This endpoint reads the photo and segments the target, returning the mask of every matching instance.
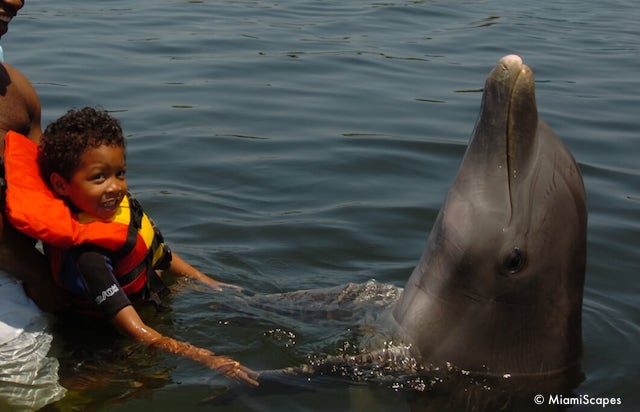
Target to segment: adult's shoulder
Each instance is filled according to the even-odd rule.
[[[30,125],[28,137],[38,142],[41,134],[41,103],[36,91],[30,80],[20,70],[4,62],[0,64],[3,69],[1,75],[6,78],[4,80],[7,88],[12,90],[12,94],[19,97],[23,102],[28,113],[30,121]]]
[[[4,68],[11,81],[12,84],[19,85],[27,85],[31,88],[33,88],[32,84],[24,74],[19,70],[13,66],[5,62],[0,63]]]

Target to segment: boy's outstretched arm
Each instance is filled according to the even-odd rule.
[[[196,347],[186,342],[179,341],[161,334],[152,328],[143,323],[135,309],[129,305],[118,311],[111,320],[112,323],[117,330],[127,336],[129,336],[140,342],[163,350],[172,353],[184,356],[201,363],[212,369],[217,371],[228,377],[253,386],[258,386],[257,378],[258,374],[250,369],[227,357],[223,356],[218,356],[206,349]]]

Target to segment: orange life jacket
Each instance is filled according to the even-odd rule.
[[[37,163],[38,145],[19,133],[9,131],[5,138],[5,173],[7,185],[5,198],[6,214],[12,225],[22,232],[43,242],[51,267],[52,274],[58,285],[62,287],[61,270],[65,253],[77,246],[89,246],[101,248],[112,259],[113,272],[126,294],[130,296],[141,292],[159,304],[159,292],[165,288],[155,270],[167,268],[171,258],[170,250],[163,242],[162,236],[134,198],[125,196],[113,218],[108,221],[101,221],[85,213],[73,213],[63,199],[57,197],[41,177]]]

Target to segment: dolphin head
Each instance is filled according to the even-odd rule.
[[[487,77],[480,114],[459,171],[434,224],[421,259],[413,272],[393,313],[402,333],[427,367],[449,364],[466,371],[492,376],[530,376],[555,374],[579,366],[582,350],[581,313],[586,255],[586,227],[587,215],[584,185],[577,164],[568,149],[537,115],[533,73],[517,55],[503,57]]]

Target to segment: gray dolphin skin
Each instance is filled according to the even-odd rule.
[[[555,375],[579,367],[582,353],[581,315],[586,256],[586,234],[587,214],[585,190],[579,169],[569,150],[538,116],[535,98],[534,75],[518,56],[508,55],[499,61],[486,80],[479,118],[458,173],[431,231],[426,248],[393,311],[401,335],[412,347],[416,356],[427,369],[449,364],[464,371],[485,376],[531,377]]]

